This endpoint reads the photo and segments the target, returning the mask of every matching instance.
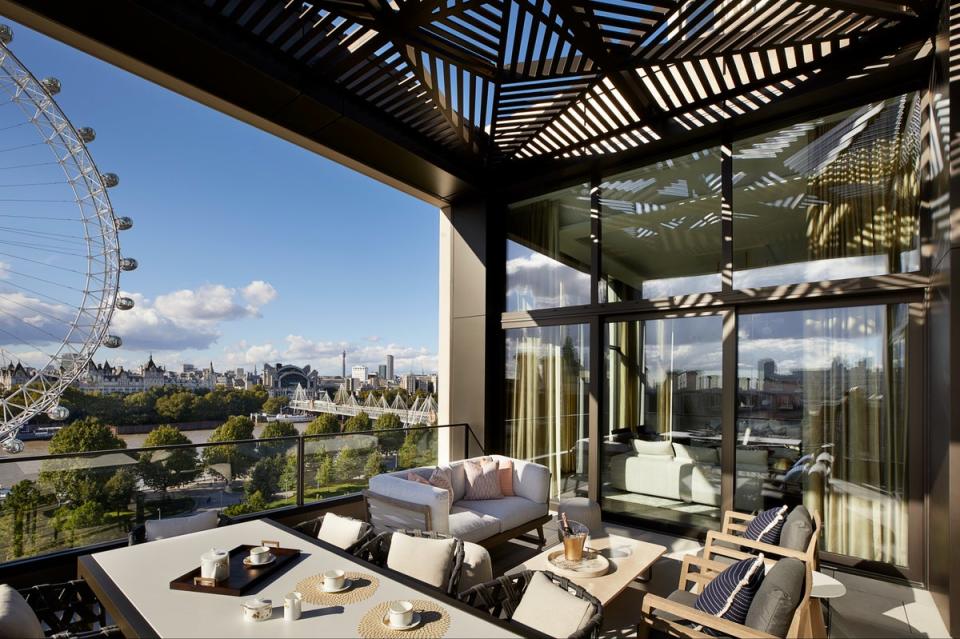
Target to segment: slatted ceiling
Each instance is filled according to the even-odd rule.
[[[926,0],[911,0],[912,12],[870,2],[813,0],[315,0],[196,0],[206,11],[244,31],[321,79],[340,86],[411,130],[445,147],[500,163],[535,158],[571,158],[628,151],[662,138],[669,131],[714,125],[764,107],[807,86],[822,86],[825,78],[861,77],[930,53],[922,38],[907,47],[903,37],[886,46],[888,34],[902,33],[924,10]],[[862,57],[862,64],[851,64],[848,50]],[[842,58],[843,70],[831,63]]]

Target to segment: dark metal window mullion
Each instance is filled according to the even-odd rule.
[[[600,503],[600,416],[603,387],[604,338],[605,326],[599,315],[595,313],[590,320],[589,342],[590,346],[590,395],[588,421],[588,496],[591,500]],[[596,175],[591,178],[590,193],[591,239],[591,304],[595,309],[601,300],[600,291],[601,279],[601,232],[600,177]]]

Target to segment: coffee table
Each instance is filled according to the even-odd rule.
[[[610,561],[611,567],[607,574],[597,577],[568,577],[605,605],[621,593],[633,580],[647,571],[667,550],[663,546],[611,534],[603,537],[591,537],[587,546],[598,551]],[[562,544],[558,544],[507,571],[507,575],[526,570],[555,571],[547,558],[550,553],[562,548]]]

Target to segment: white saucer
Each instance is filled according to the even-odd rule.
[[[398,631],[404,631],[411,630],[419,626],[421,620],[421,616],[419,612],[414,611],[410,625],[400,627],[392,625],[389,621],[389,612],[383,617],[382,622],[383,626],[391,630]]]
[[[258,564],[251,562],[249,556],[243,559],[243,564],[248,567],[254,568],[258,568],[267,566],[271,564],[275,561],[277,557],[271,553],[268,561],[264,562]]]
[[[328,589],[324,586],[321,587],[322,592],[332,594],[343,592],[351,588],[353,584],[352,580],[348,578],[345,578],[344,583],[342,587],[338,589]]]

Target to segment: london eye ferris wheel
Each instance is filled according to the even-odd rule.
[[[119,296],[119,273],[136,269],[136,259],[121,257],[118,233],[133,226],[130,217],[116,217],[107,191],[120,183],[116,174],[99,172],[87,148],[96,137],[93,128],[75,128],[54,99],[62,87],[56,78],[37,79],[9,49],[14,36],[10,27],[0,24],[0,368],[0,445],[8,452],[20,452],[24,445],[16,438],[21,426],[42,413],[55,420],[64,420],[70,412],[59,403],[62,392],[81,375],[98,347],[118,348],[123,340],[108,331],[115,309],[128,310],[135,304],[131,298]]]

